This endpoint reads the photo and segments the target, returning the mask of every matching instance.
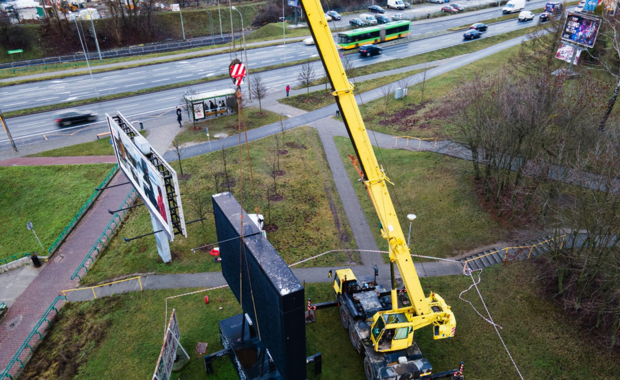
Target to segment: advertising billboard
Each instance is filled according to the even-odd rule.
[[[591,48],[594,46],[599,30],[601,20],[591,16],[570,12],[567,17],[562,34],[562,40],[586,47],[587,48]]]
[[[143,200],[149,210],[158,220],[163,227],[166,234],[172,241],[174,236],[173,226],[166,194],[166,189],[164,180],[161,174],[151,163],[112,117],[107,114],[107,119],[111,135],[115,153],[119,166]]]
[[[570,63],[572,57],[574,53],[575,47],[569,44],[564,43],[560,43],[559,49],[556,54],[556,58],[563,61]],[[582,49],[578,47],[573,64],[577,66],[580,55]]]
[[[177,356],[177,350],[179,346],[180,333],[176,316],[175,309],[173,309],[165,336],[160,355],[157,362],[155,371],[152,380],[169,380],[171,377],[172,369]]]
[[[194,120],[203,119],[205,118],[204,107],[204,103],[200,102],[201,103],[195,103],[193,104]]]

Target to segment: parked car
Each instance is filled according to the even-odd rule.
[[[458,10],[456,11],[464,11],[464,7],[462,5],[458,4],[451,4],[452,7],[456,9]]]
[[[396,9],[401,10],[405,9],[405,5],[402,0],[388,0],[387,3],[387,8],[390,9]]]
[[[475,23],[470,26],[469,29],[472,29],[477,30],[481,32],[486,31],[488,27],[486,24],[482,23]]]
[[[362,20],[357,18],[352,18],[354,19],[350,19],[349,22],[350,25],[356,27],[362,27],[366,25]]]
[[[306,45],[315,45],[315,42],[313,37],[309,37],[305,39],[304,38],[303,43]]]
[[[375,13],[381,13],[381,14],[385,13],[385,10],[381,7],[377,5],[372,5],[368,7],[368,9],[369,11]]]
[[[82,111],[75,109],[69,109],[55,115],[55,121],[59,127],[64,127],[79,123],[89,122],[93,122],[97,120],[97,114],[89,111]]]
[[[431,3],[444,3],[444,0],[430,0]]]
[[[359,17],[366,25],[377,25],[378,21],[377,20],[373,15],[367,14],[360,14]]]
[[[375,45],[369,44],[368,45],[364,45],[360,46],[359,51],[360,55],[365,56],[378,55],[382,54],[383,49]]]
[[[395,14],[391,17],[392,21],[400,21],[405,19],[405,18],[404,14],[400,13],[396,13],[398,14]]]
[[[539,18],[539,22],[545,22],[549,21],[551,17],[551,13],[547,12],[544,12],[540,14]]]
[[[384,24],[390,22],[390,19],[386,16],[382,15],[379,15],[375,16],[376,20],[377,20],[378,24]]]
[[[465,32],[463,36],[465,40],[472,40],[478,38],[479,38],[482,36],[481,32],[475,29],[471,29],[466,32]]]
[[[333,20],[341,20],[342,18],[340,14],[338,12],[334,11],[329,11],[325,13],[330,16]]]
[[[445,5],[447,6],[443,6],[441,9],[442,12],[451,13],[457,13],[458,11],[458,10],[449,5]]]
[[[329,14],[325,13],[326,22],[327,21],[331,21],[332,19],[332,18]]]
[[[523,11],[519,13],[518,20],[521,21],[531,21],[533,20],[535,15],[533,12],[529,11]]]
[[[412,6],[410,2],[404,1],[404,5],[406,9],[410,9]]]

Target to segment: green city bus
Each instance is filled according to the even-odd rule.
[[[338,33],[338,47],[342,49],[353,49],[365,44],[377,43],[396,39],[406,37],[410,34],[410,21],[400,21],[392,22],[371,27],[357,29]]]

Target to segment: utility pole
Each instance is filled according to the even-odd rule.
[[[81,36],[77,21],[77,17],[74,17],[76,28],[78,35],[83,51],[87,65],[92,83],[96,93],[96,96],[99,100],[99,96],[98,91],[96,87],[94,79],[92,75],[92,72],[87,54],[84,46],[84,42],[82,40],[82,36]]]
[[[15,144],[11,134],[6,124],[6,122],[3,115],[1,109],[0,112],[0,122],[1,122],[6,133],[10,141],[14,151],[17,152],[19,152],[18,151]]]
[[[93,20],[92,13],[89,12],[89,17],[90,19],[93,32],[93,34],[96,46],[97,49],[100,62],[102,61],[102,57],[97,37]]]
[[[186,39],[184,29],[184,25],[182,16],[182,12],[181,8],[182,3],[179,3],[180,21],[181,21],[182,33],[183,41],[187,40]]]

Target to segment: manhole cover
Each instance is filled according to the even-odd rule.
[[[64,255],[61,255],[57,256],[54,260],[55,263],[59,263],[60,262],[64,259]]]
[[[196,352],[199,354],[205,354],[207,349],[208,343],[200,342],[199,341],[196,347]]]

